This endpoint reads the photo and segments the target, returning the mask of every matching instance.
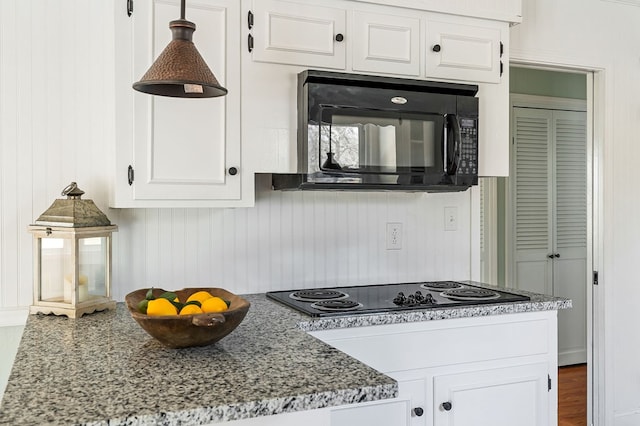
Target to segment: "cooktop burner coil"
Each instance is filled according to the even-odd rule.
[[[356,310],[362,308],[363,304],[350,300],[346,300],[343,299],[339,300],[328,300],[315,302],[310,305],[311,307],[322,311],[329,312],[336,312],[351,311]]]
[[[445,290],[462,288],[464,287],[461,283],[452,281],[438,281],[434,282],[424,282],[419,286],[424,289],[441,290]]]
[[[486,289],[465,287],[463,288],[447,290],[441,293],[440,292],[441,296],[451,299],[456,300],[466,301],[485,300],[491,300],[501,298],[500,294],[494,291]]]
[[[293,292],[288,296],[292,299],[300,301],[309,302],[313,302],[331,300],[339,300],[344,299],[349,297],[348,294],[336,290],[320,289],[312,289],[310,290],[301,290]]]

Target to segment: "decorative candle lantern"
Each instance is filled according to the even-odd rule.
[[[34,303],[30,308],[31,313],[66,315],[71,318],[76,318],[88,313],[108,309],[115,309],[115,301],[111,300],[111,267],[112,233],[117,231],[117,226],[112,224],[104,213],[90,200],[81,199],[83,191],[73,182],[61,192],[67,199],[57,199],[33,224],[28,227],[34,238]]]

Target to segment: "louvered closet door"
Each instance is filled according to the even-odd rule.
[[[553,120],[555,152],[554,236],[553,234],[554,247],[553,252],[556,256],[553,261],[553,295],[570,298],[573,302],[573,309],[558,311],[559,331],[559,364],[564,365],[586,362],[586,321],[587,257],[587,231],[586,118],[585,112],[553,111]]]
[[[512,285],[520,289],[570,298],[573,302],[573,309],[558,312],[558,337],[559,365],[565,365],[586,362],[587,214],[587,188],[586,113],[581,112],[520,108],[513,108],[513,122],[514,152],[512,178],[513,263]]]
[[[548,259],[552,246],[552,207],[553,200],[551,188],[552,177],[552,151],[548,143],[552,138],[552,111],[522,108],[513,108],[513,120],[514,152],[512,177],[513,223],[513,262],[512,285],[518,288],[545,294],[552,294],[553,263]]]

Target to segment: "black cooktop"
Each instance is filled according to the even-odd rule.
[[[503,291],[495,290],[455,281],[432,281],[423,282],[324,288],[267,292],[267,297],[277,301],[313,317],[361,314],[424,309],[431,309],[447,307],[529,301],[530,297]]]

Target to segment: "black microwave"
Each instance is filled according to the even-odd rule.
[[[273,174],[273,189],[392,190],[439,192],[446,191],[463,191],[477,183],[478,167],[478,109],[477,86],[472,85],[309,70],[298,74],[298,174]]]

